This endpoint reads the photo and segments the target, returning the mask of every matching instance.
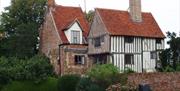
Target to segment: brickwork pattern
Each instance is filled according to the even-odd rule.
[[[79,52],[69,51],[65,51],[65,49],[67,49],[72,45],[67,45],[62,47],[61,48],[60,57],[61,61],[60,59],[61,63],[61,75],[68,74],[81,74],[81,75],[86,73],[89,68],[90,68],[90,64],[91,64],[88,57],[87,53],[80,52],[78,51]],[[85,64],[81,65],[75,65],[75,55],[84,55],[85,57]],[[87,46],[84,48],[87,49]]]
[[[129,75],[128,78],[128,86],[132,89],[138,88],[138,85],[141,84],[146,83],[144,84],[149,84],[152,90],[153,91],[180,91],[180,72],[175,72],[177,73],[134,73]]]

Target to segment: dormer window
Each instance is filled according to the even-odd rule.
[[[72,30],[71,33],[71,43],[74,44],[80,44],[80,31],[78,31]]]
[[[64,30],[64,32],[69,43],[72,44],[83,44],[83,31],[79,23],[77,22],[79,21],[75,21],[69,25],[67,30]]]

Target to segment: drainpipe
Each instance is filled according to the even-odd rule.
[[[64,45],[68,45],[68,43],[64,44],[59,44],[59,54],[58,52],[59,57],[58,64],[60,67],[59,66],[60,70],[59,76],[60,75],[61,77],[62,73],[62,68],[61,55],[61,49],[63,46]]]
[[[60,67],[58,68],[60,68],[59,73],[60,76],[61,74],[61,55],[60,57],[61,53],[61,46],[63,45],[59,44],[59,48],[58,53],[59,57],[58,62],[57,62]]]

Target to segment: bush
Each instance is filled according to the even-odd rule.
[[[49,61],[45,56],[37,55],[29,59],[19,59],[15,57],[8,58],[2,57],[0,59],[0,75],[3,77],[7,77],[7,79],[18,80],[34,80],[37,84],[37,82],[41,82],[40,81],[45,79],[51,75],[52,75],[53,69],[52,65],[50,65]],[[2,73],[4,74],[1,74]]]
[[[0,72],[0,85],[4,85],[8,84],[10,80],[7,74],[2,72],[1,70]]]
[[[77,91],[104,91],[103,88],[100,87],[96,84],[92,82],[90,78],[84,77],[83,78],[82,77],[77,85],[76,90]]]
[[[180,72],[180,64],[178,64],[176,70],[176,71]]]
[[[118,79],[115,78],[118,76],[119,72],[118,68],[114,66],[111,64],[105,64],[103,65],[98,65],[94,67],[89,71],[88,71],[87,75],[92,79],[92,81],[96,83],[100,86],[104,88],[106,88],[110,85],[113,84],[118,83]]]
[[[10,71],[9,73],[10,63],[8,59],[4,57],[0,57],[0,82],[1,88],[3,84],[4,85],[8,83],[9,83],[10,79],[10,74],[9,76]]]
[[[57,79],[55,78],[49,77],[48,79],[44,80],[40,83],[39,84],[35,84],[34,81],[28,81],[30,80],[26,81],[13,81],[5,86],[4,86],[2,90],[0,90],[1,91],[58,91],[57,88]]]
[[[25,72],[26,78],[28,80],[35,80],[35,82],[41,82],[39,81],[47,79],[50,75],[51,77],[53,73],[53,68],[49,61],[45,56],[44,56],[39,55],[35,56],[28,60],[27,63],[24,68],[26,69],[24,70],[28,72]]]
[[[76,75],[65,75],[61,77],[58,79],[58,83],[57,87],[58,85],[58,90],[61,91],[76,91],[76,87],[80,79],[80,76]]]
[[[96,84],[91,84],[88,89],[87,91],[104,91],[106,90]]]
[[[164,70],[163,68],[163,72],[175,72],[175,71],[172,67],[168,66],[167,67],[166,66]]]

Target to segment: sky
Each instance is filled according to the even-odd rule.
[[[141,0],[142,2],[142,11],[145,12],[151,12],[159,25],[164,34],[168,31],[177,33],[178,37],[180,34],[180,0]],[[106,8],[122,10],[128,10],[129,4],[129,0],[86,0],[86,10],[93,10],[93,9],[98,7],[99,8]],[[55,0],[57,4],[67,6],[78,6],[82,7],[83,10],[85,10],[85,3],[84,5],[85,0]],[[0,12],[3,11],[3,7],[5,7],[9,5],[10,4],[10,0],[0,0]]]

